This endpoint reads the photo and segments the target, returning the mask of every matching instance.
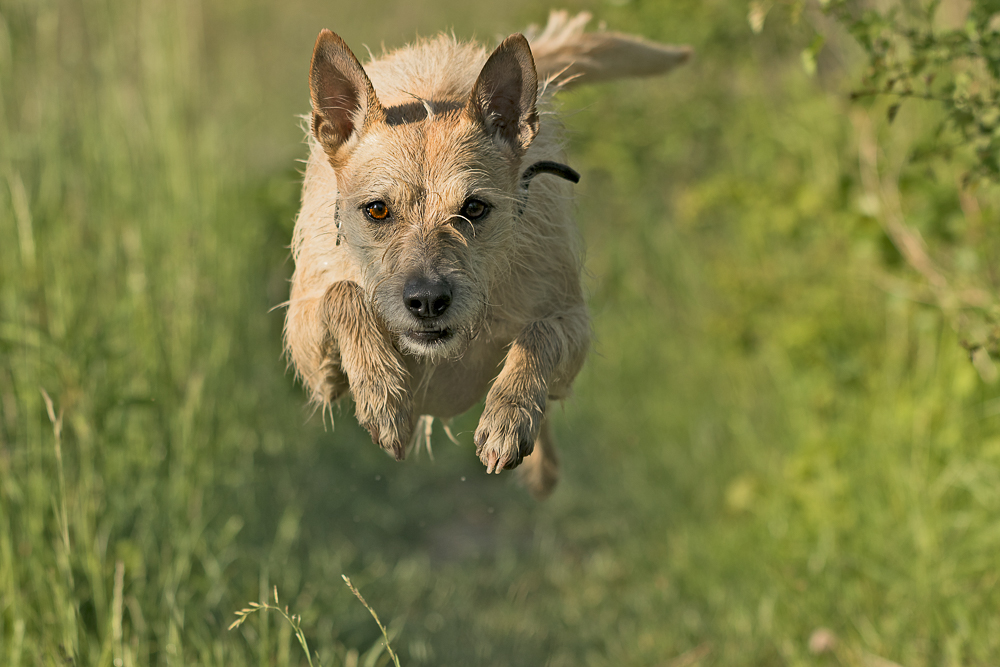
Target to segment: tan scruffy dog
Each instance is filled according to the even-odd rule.
[[[583,33],[588,16],[553,12],[547,27],[528,38],[515,33],[488,55],[481,46],[441,36],[386,54],[363,67],[340,37],[324,29],[315,45],[310,74],[312,113],[303,199],[293,238],[294,273],[286,323],[286,346],[294,366],[317,404],[325,407],[350,392],[358,419],[378,445],[402,460],[420,415],[449,420],[487,397],[475,436],[477,451],[489,474],[524,464],[522,479],[536,498],[549,494],[557,479],[557,460],[545,417],[548,403],[565,397],[586,356],[590,331],[581,285],[581,250],[573,217],[572,184],[579,176],[563,163],[562,128],[553,111],[553,95],[571,84],[665,72],[687,59],[690,51],[607,32]]]

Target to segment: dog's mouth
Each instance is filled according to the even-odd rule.
[[[448,359],[456,359],[464,353],[470,338],[468,331],[460,325],[442,326],[435,328],[428,327],[428,323],[421,323],[425,325],[410,329],[405,329],[399,333],[397,339],[400,351],[410,355],[430,361]]]
[[[412,342],[428,345],[444,343],[451,338],[454,334],[453,330],[449,328],[443,328],[441,329],[423,329],[406,331],[403,335]]]

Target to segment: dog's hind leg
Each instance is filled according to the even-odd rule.
[[[518,480],[531,494],[537,500],[543,500],[551,494],[558,481],[559,463],[556,448],[552,436],[548,416],[542,423],[531,454],[527,456],[517,470]]]

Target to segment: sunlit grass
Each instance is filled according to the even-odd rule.
[[[397,464],[376,449],[345,407],[325,430],[284,368],[280,337],[290,264],[287,251],[297,199],[298,114],[305,110],[308,53],[319,27],[336,28],[357,50],[385,36],[389,47],[412,35],[412,21],[488,38],[544,18],[543,9],[517,2],[480,19],[447,5],[414,18],[403,5],[374,8],[384,26],[336,6],[38,0],[2,0],[0,12],[0,661],[6,664],[232,664],[413,665],[623,665],[870,664],[880,658],[906,665],[989,664],[1000,651],[1000,602],[995,555],[1000,547],[1000,395],[981,381],[937,311],[884,288],[892,257],[861,199],[854,131],[831,72],[812,80],[802,72],[797,28],[770,19],[762,36],[751,34],[741,2],[591,5],[614,28],[696,45],[696,61],[665,80],[584,89],[568,99],[571,164],[584,175],[578,190],[597,343],[571,398],[554,417],[564,468],[560,489],[538,506],[504,477],[486,477],[472,450],[473,413],[451,425],[460,447],[435,430],[434,457]],[[227,633],[232,614],[250,599],[267,601],[277,585],[296,623],[268,614]],[[339,578],[346,573],[388,623],[376,625]],[[811,654],[808,638],[825,627],[838,639],[836,651]]]

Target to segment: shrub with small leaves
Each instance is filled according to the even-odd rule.
[[[910,299],[933,303],[944,313],[983,379],[991,383],[1000,376],[993,362],[1000,357],[1000,227],[994,223],[1000,208],[1000,0],[976,0],[967,6],[960,3],[943,4],[940,0],[900,0],[881,11],[856,0],[819,0],[817,6],[802,0],[782,3],[796,23],[803,16],[831,15],[863,49],[863,68],[850,96],[859,114],[854,115],[861,169],[860,180],[868,201],[878,201],[876,217],[896,252],[889,254],[884,268],[891,274],[900,274],[895,258],[904,259],[903,279],[919,273],[921,284],[900,290]],[[802,55],[805,72],[815,74],[818,52],[828,44],[819,21],[811,21],[816,33]],[[748,18],[752,31],[761,33],[771,2],[750,2]],[[904,108],[918,121],[901,128],[894,125]],[[900,164],[887,165],[886,154],[905,152]]]

